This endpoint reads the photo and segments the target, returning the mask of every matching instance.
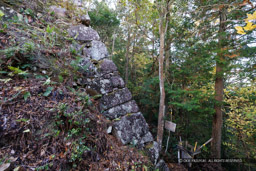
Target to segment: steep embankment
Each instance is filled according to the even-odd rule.
[[[97,102],[86,94],[83,89],[68,89],[62,84],[46,85],[44,79],[30,79],[25,80],[19,79],[0,84],[1,94],[1,109],[0,152],[1,164],[4,164],[0,168],[7,166],[10,168],[16,168],[34,170],[32,169],[47,170],[68,170],[72,169],[79,170],[103,170],[108,168],[111,170],[125,169],[126,168],[130,169],[138,167],[150,167],[150,163],[147,158],[140,154],[133,148],[125,146],[118,142],[114,136],[107,134],[107,126],[111,123],[106,119],[97,111]],[[49,87],[53,89],[49,93]]]

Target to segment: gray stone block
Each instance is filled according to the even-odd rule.
[[[123,88],[125,89],[118,90],[110,94],[107,94],[103,96],[100,100],[100,108],[101,112],[102,110],[106,110],[118,105],[122,104],[131,100],[132,98],[132,96],[130,92],[127,88]]]
[[[153,138],[150,132],[149,131],[148,126],[142,114],[140,112],[138,113],[137,113],[129,115],[122,117],[120,121],[115,122],[113,126],[113,134],[124,144],[128,144],[130,143],[139,146],[143,146],[143,144],[149,142],[153,141]]]
[[[84,47],[83,52],[83,54],[92,59],[98,61],[108,57],[108,52],[106,47],[105,44],[99,41],[94,40],[90,43],[90,47]]]
[[[123,80],[120,76],[114,76],[110,78],[110,80],[112,84],[113,87],[118,88],[124,88],[125,86],[125,84]]]
[[[124,83],[123,79],[119,76],[113,76],[112,78],[110,74],[110,77],[104,78],[105,77],[100,77],[93,79],[85,84],[90,88],[95,90],[99,92],[104,95],[104,94],[113,92],[116,89],[120,88],[124,88]],[[96,73],[96,72],[97,71],[93,72]]]
[[[121,105],[117,106],[114,107],[109,109],[105,112],[103,114],[107,117],[111,119],[113,119],[126,115],[128,113],[135,113],[139,112],[139,109],[135,101],[133,100],[131,101],[130,101]]]
[[[99,67],[100,73],[104,75],[105,74],[113,73],[118,70],[117,69],[116,65],[113,63],[114,62],[108,59],[106,59],[101,62]]]
[[[74,38],[74,39],[82,42],[86,42],[90,41],[97,40],[97,41],[101,39],[100,38],[97,32],[91,28],[89,27],[87,27],[83,25],[76,25],[78,26],[73,26],[68,29],[68,32],[70,36]]]

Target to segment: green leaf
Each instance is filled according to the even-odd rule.
[[[0,17],[3,17],[5,15],[3,11],[0,10]]]
[[[22,76],[28,75],[27,71],[22,71],[24,70],[19,69],[19,67],[8,66],[8,70],[9,68],[12,72],[13,70],[13,74],[24,75]]]
[[[48,87],[43,95],[43,96],[47,96],[46,97],[50,95],[52,90],[55,88],[52,87]]]
[[[27,122],[31,119],[22,118],[15,121],[19,122]]]
[[[49,85],[51,82],[50,77],[42,84],[45,85]]]
[[[25,92],[23,96],[24,96],[24,100],[26,101],[28,97],[32,96],[31,95],[30,92]]]
[[[53,26],[52,28],[48,25],[47,24],[46,32],[50,34],[53,32],[54,28]]]

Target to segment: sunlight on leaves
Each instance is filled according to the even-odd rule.
[[[252,20],[256,20],[256,11],[252,14],[247,14],[247,19],[246,17],[245,21]]]
[[[4,14],[0,9],[0,17],[3,17],[4,15]]]
[[[246,34],[241,26],[236,26],[235,29],[236,29],[238,34]]]
[[[251,22],[246,22],[247,24],[244,28],[243,26],[244,30],[248,31],[252,30],[256,28],[256,25],[252,25],[254,24]]]
[[[242,34],[243,35],[247,33],[243,31],[245,30],[248,31],[254,30],[256,27],[256,25],[254,25],[252,24],[254,23],[249,21],[256,20],[256,11],[252,14],[247,14],[247,19],[246,17],[245,21],[247,24],[245,27],[237,26],[234,28],[236,29],[238,34]]]

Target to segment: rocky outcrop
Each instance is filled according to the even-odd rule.
[[[86,89],[92,90],[97,94],[101,94],[101,98],[99,100],[99,109],[102,114],[113,122],[112,126],[106,131],[116,136],[118,140],[124,144],[132,144],[140,148],[145,147],[146,144],[151,144],[152,148],[147,149],[153,163],[157,162],[159,155],[158,143],[153,142],[153,137],[149,130],[148,124],[147,124],[136,103],[132,98],[131,92],[126,88],[123,80],[118,73],[116,65],[112,61],[108,59],[108,53],[105,44],[101,42],[98,33],[91,28],[83,25],[79,25],[77,26],[72,26],[68,31],[71,37],[80,42],[77,49],[81,49],[83,57],[79,65],[84,77],[80,82]]]

